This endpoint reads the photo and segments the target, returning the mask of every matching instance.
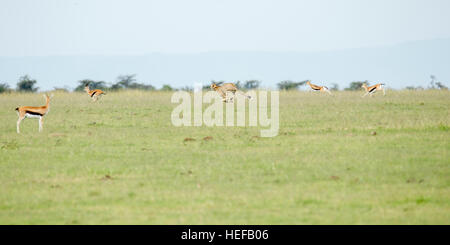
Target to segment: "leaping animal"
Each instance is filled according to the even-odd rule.
[[[84,89],[92,99],[93,102],[94,100],[94,102],[98,100],[100,96],[105,95],[107,94],[103,91],[99,89],[90,90],[89,85],[90,84],[86,84]]]
[[[308,84],[312,90],[316,91],[320,91],[329,93],[331,96],[331,93],[328,88],[329,87],[323,86],[321,86],[313,84],[309,81],[307,81],[306,84]]]
[[[237,92],[245,96],[246,98],[251,99],[252,99],[252,97],[237,89],[237,87],[232,83],[225,83],[221,85],[223,86],[219,86],[214,83],[212,84],[211,85],[211,89],[212,89],[219,93],[223,99],[223,102],[227,102],[227,92],[231,92],[233,94],[233,98]]]
[[[366,83],[365,83],[361,86],[365,89],[366,93],[361,97],[365,97],[368,94],[370,94],[371,97],[376,91],[381,90],[383,91],[383,95],[385,95],[385,87],[384,89],[385,84],[383,83],[379,83],[368,87]]]

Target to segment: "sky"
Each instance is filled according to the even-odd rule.
[[[162,0],[158,1],[142,0],[125,0],[121,1],[107,0],[0,0],[0,56],[14,57],[19,56],[90,55],[143,55],[153,53],[163,53],[176,54],[218,51],[312,52],[383,46],[411,41],[450,38],[450,0],[292,0]]]

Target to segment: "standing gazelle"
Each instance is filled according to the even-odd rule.
[[[361,97],[365,97],[368,94],[370,94],[370,96],[378,90],[383,90],[383,95],[387,94],[385,92],[385,87],[384,89],[385,84],[381,83],[376,84],[372,86],[367,87],[367,84],[365,83],[361,86],[365,89],[366,93]]]
[[[331,93],[328,88],[329,87],[324,86],[320,86],[313,84],[308,80],[306,83],[307,84],[311,87],[312,90],[316,91],[320,91],[329,93],[331,96]]]
[[[99,89],[90,90],[89,85],[90,84],[86,84],[84,89],[92,99],[94,102],[98,100],[98,98],[102,95],[106,95],[106,93]]]
[[[36,107],[28,106],[22,106],[18,107],[15,109],[17,112],[19,117],[17,123],[17,133],[20,133],[20,124],[23,119],[28,118],[38,118],[39,120],[39,132],[41,132],[43,128],[43,118],[48,112],[50,107],[49,102],[50,104],[50,100],[53,96],[53,93],[50,97],[46,94],[45,93],[44,97],[46,100],[46,104],[43,106]]]

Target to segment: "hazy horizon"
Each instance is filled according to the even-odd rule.
[[[226,50],[228,51],[215,50],[192,52],[181,52],[177,53],[160,51],[155,51],[146,53],[138,54],[62,54],[54,55],[56,54],[48,55],[13,55],[15,56],[7,55],[0,55],[0,57],[5,58],[16,58],[39,57],[66,57],[81,56],[85,57],[90,56],[144,56],[157,54],[170,55],[196,55],[210,53],[232,53],[236,52],[255,53],[305,53],[303,54],[312,53],[317,53],[334,52],[354,50],[363,49],[367,49],[382,48],[400,46],[406,44],[410,44],[425,41],[435,41],[450,40],[450,36],[449,38],[435,38],[419,40],[412,40],[382,45],[375,45],[360,47],[348,47],[335,49],[315,51],[297,51],[293,50],[277,51],[251,50]]]
[[[402,44],[370,48],[349,49],[336,51],[306,52],[258,52],[254,51],[240,52],[207,52],[195,54],[169,54],[157,53],[136,56],[132,55],[118,55],[98,56],[92,55],[64,56],[26,57],[0,57],[0,82],[8,82],[10,87],[14,87],[20,76],[27,74],[38,81],[38,86],[45,91],[56,87],[65,87],[72,90],[80,80],[89,79],[114,83],[118,75],[135,74],[138,82],[152,85],[158,88],[164,84],[168,84],[176,88],[191,86],[199,82],[207,85],[211,80],[230,82],[252,80],[260,80],[265,88],[276,88],[276,83],[285,80],[301,81],[308,79],[320,84],[331,86],[335,83],[342,89],[348,86],[351,81],[385,82],[389,88],[401,89],[407,86],[417,86],[428,87],[431,75],[437,76],[437,80],[447,85],[450,78],[450,39],[435,39],[437,40],[407,42]]]

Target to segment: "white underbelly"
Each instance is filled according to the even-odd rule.
[[[31,114],[26,113],[25,116],[27,118],[40,118],[43,116]]]

